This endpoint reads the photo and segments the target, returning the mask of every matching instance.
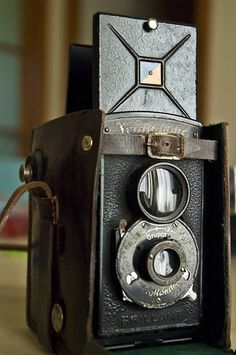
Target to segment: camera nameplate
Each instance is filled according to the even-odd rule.
[[[197,138],[200,136],[201,130],[201,124],[196,121],[191,121],[191,125],[188,119],[185,123],[185,121],[182,117],[171,115],[148,113],[129,113],[125,113],[113,114],[106,115],[104,125],[105,131],[114,134],[118,133],[125,134],[148,134],[152,132],[181,134],[184,137],[193,138],[191,137]]]

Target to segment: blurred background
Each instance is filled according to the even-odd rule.
[[[108,12],[145,18],[154,17],[160,20],[196,25],[198,29],[198,118],[204,124],[223,121],[229,122],[230,126],[229,162],[231,166],[236,165],[236,119],[234,109],[236,98],[236,23],[235,19],[236,9],[236,0],[230,0],[98,0],[0,0],[0,185],[0,209],[14,188],[19,185],[18,176],[18,168],[30,150],[31,129],[36,125],[64,114],[65,110],[67,82],[69,43],[92,44],[92,17],[95,12]],[[13,215],[11,221],[1,235],[2,241],[25,242],[24,237],[27,231],[26,200],[24,200]],[[235,257],[233,261],[235,269]]]
[[[63,114],[65,110],[68,64],[68,53],[69,43],[92,44],[92,15],[98,11],[110,12],[140,17],[155,17],[160,20],[171,21],[195,25],[198,29],[198,54],[199,120],[205,124],[218,121],[228,121],[230,125],[230,165],[236,164],[236,140],[234,136],[236,129],[236,121],[234,117],[234,111],[236,80],[236,24],[235,20],[236,6],[235,0],[174,0],[122,0],[118,1],[106,0],[0,0],[0,151],[1,157],[15,158],[27,154],[30,148],[30,131],[33,126]]]

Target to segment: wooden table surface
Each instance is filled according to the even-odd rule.
[[[26,324],[25,317],[25,296],[26,274],[26,254],[17,252],[0,252],[0,335],[0,355],[41,355],[49,354],[40,346],[34,333],[29,330]],[[236,254],[232,261],[234,275],[233,280],[233,290],[234,294],[233,301],[233,308],[232,337],[232,347],[236,349]]]

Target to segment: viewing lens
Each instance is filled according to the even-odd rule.
[[[159,164],[146,171],[141,178],[138,189],[138,199],[141,208],[146,215],[152,219],[156,220],[169,221],[178,217],[184,210],[188,201],[188,184],[186,178],[179,169],[177,170],[175,166],[164,164]]]

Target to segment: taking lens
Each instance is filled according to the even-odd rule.
[[[147,260],[147,270],[149,275],[154,282],[158,284],[167,286],[176,283],[182,276],[182,272],[185,268],[186,258],[184,251],[180,244],[173,240],[165,240],[153,245],[148,251]]]
[[[183,213],[187,206],[189,199],[189,185],[187,179],[181,170],[172,164],[166,163],[160,163],[151,167],[145,171],[140,180],[138,186],[138,198],[139,206],[146,216],[155,221],[162,222],[169,222],[179,217]]]
[[[154,271],[155,271],[157,275],[159,275],[163,277],[169,277],[178,272],[180,264],[180,259],[177,253],[172,249],[165,249],[159,251],[154,258],[153,265]]]

